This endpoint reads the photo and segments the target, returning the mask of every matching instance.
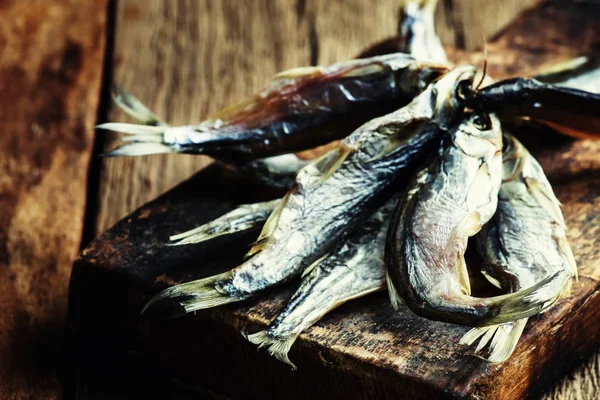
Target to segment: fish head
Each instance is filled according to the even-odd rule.
[[[451,130],[452,142],[466,154],[478,158],[484,158],[496,156],[500,159],[502,148],[502,134],[500,120],[493,114],[489,114],[482,112],[467,112],[457,123],[456,128]]]
[[[436,81],[433,86],[432,91],[432,101],[435,112],[433,120],[441,129],[448,130],[453,123],[463,113],[467,100],[469,91],[471,90],[476,72],[475,67],[470,65],[462,65],[451,70]]]

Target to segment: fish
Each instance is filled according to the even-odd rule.
[[[282,200],[280,199],[275,199],[270,201],[239,205],[231,211],[207,223],[188,231],[178,234],[170,236],[170,241],[169,245],[177,246],[182,245],[196,244],[201,242],[208,241],[221,236],[249,230],[261,227],[266,221],[272,212]]]
[[[143,311],[161,307],[174,316],[247,299],[270,287],[289,281],[328,252],[344,238],[348,231],[370,215],[391,197],[396,189],[408,181],[414,169],[422,162],[430,148],[434,147],[442,132],[463,112],[464,102],[456,94],[461,86],[472,84],[474,73],[473,66],[460,66],[449,72],[415,98],[411,103],[394,112],[366,123],[340,142],[336,148],[299,171],[296,182],[269,216],[255,244],[250,250],[244,263],[230,271],[203,279],[174,286],[166,289],[152,298]]]
[[[428,60],[437,62],[443,65],[450,65],[440,39],[435,32],[434,13],[437,6],[438,0],[402,0],[400,10],[400,15],[398,29],[399,51],[410,54],[418,60]]]
[[[205,154],[218,159],[237,161],[269,157],[309,149],[344,137],[363,123],[377,116],[384,115],[409,102],[429,84],[448,70],[447,66],[415,60],[412,56],[401,53],[396,53],[364,59],[349,60],[326,66],[304,67],[288,70],[277,74],[268,87],[244,100],[220,111],[202,123],[190,126],[151,126],[111,122],[98,125],[97,128],[129,134],[121,139],[125,144],[107,153],[106,156],[122,156],[167,153]]]
[[[236,163],[229,162],[228,165],[232,165],[236,169],[247,174],[262,183],[275,188],[288,189],[294,184],[296,173],[310,163],[311,159],[303,159],[292,153],[286,154]]]
[[[470,97],[469,104],[473,108],[496,114],[501,118],[524,118],[540,122],[551,127],[559,133],[579,139],[600,139],[600,94],[542,82],[533,78],[513,78],[497,82],[478,91]]]
[[[496,211],[502,176],[502,137],[500,123],[497,117],[492,114],[486,116],[475,112],[464,116],[442,140],[438,150],[416,175],[398,206],[393,217],[386,245],[387,283],[392,305],[397,308],[402,301],[416,314],[429,319],[474,327],[484,326],[513,321],[539,313],[550,299],[545,291],[546,287],[558,278],[554,275],[525,290],[505,295],[488,298],[472,297],[470,283],[464,255],[469,237],[474,236]]]
[[[278,188],[289,188],[294,181],[294,178],[297,171],[308,164],[309,160],[300,159],[292,153],[282,155],[247,161],[237,162],[230,160],[216,160],[220,163],[229,166],[236,170],[244,172],[263,184]],[[169,125],[158,117],[152,111],[133,95],[125,89],[116,84],[112,86],[111,94],[113,101],[121,110],[142,124],[150,126],[168,127]],[[141,144],[137,148],[143,155],[145,145]]]
[[[587,56],[581,56],[570,60],[564,63],[559,64],[535,76],[535,79],[542,82],[593,93],[600,94],[600,58],[596,55],[591,55]]]
[[[489,281],[499,288],[512,293],[527,289],[549,276],[559,274],[546,289],[545,300],[540,312],[547,310],[556,300],[569,294],[573,279],[577,277],[577,267],[573,254],[566,237],[566,228],[559,201],[556,197],[540,165],[517,139],[505,132],[504,141],[503,166],[503,181],[499,193],[497,210],[493,217],[475,237],[478,249],[484,261],[482,272]],[[472,329],[461,340],[461,344],[470,345],[480,338],[476,352],[482,351],[489,342],[489,354],[486,358],[491,362],[497,363],[505,361],[513,352],[527,322],[527,317],[513,322]]]
[[[287,304],[267,329],[246,336],[247,340],[261,348],[265,347],[272,356],[296,369],[288,356],[289,350],[300,334],[332,310],[348,301],[385,289],[385,273],[384,250],[389,218],[397,200],[393,198],[356,229],[347,239],[326,255],[304,271],[301,284]]]

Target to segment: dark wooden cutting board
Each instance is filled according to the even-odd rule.
[[[600,142],[563,140],[549,133],[536,136],[523,134],[528,145],[541,162],[563,206],[570,241],[579,267],[579,281],[574,284],[573,293],[544,315],[531,319],[513,356],[502,365],[491,365],[472,355],[472,349],[457,344],[468,328],[421,319],[406,309],[393,311],[385,293],[378,293],[340,307],[301,335],[289,354],[299,371],[292,370],[244,340],[239,331],[255,332],[265,327],[283,306],[297,283],[268,293],[260,299],[204,311],[173,321],[158,321],[139,315],[144,304],[152,295],[166,286],[223,272],[239,264],[257,232],[238,234],[193,246],[165,247],[169,235],[196,227],[233,208],[237,204],[277,197],[274,191],[251,184],[249,180],[214,165],[125,218],[86,248],[75,263],[71,283],[70,310],[71,326],[82,335],[104,336],[135,351],[143,352],[182,379],[237,398],[284,398],[405,399],[458,398],[515,399],[543,390],[596,345],[600,336],[595,310],[600,304],[597,294],[600,277]],[[600,7],[591,2],[548,2],[526,13],[488,46],[489,72],[496,78],[526,74],[589,51],[598,45]],[[482,55],[449,50],[449,58],[481,65]]]

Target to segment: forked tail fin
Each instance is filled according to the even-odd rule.
[[[119,85],[113,84],[111,91],[112,98],[115,104],[124,112],[142,124],[150,126],[168,126],[168,124],[163,121],[157,116],[147,107],[140,101]]]
[[[214,307],[238,301],[244,300],[246,297],[238,296],[234,296],[219,292],[216,288],[216,284],[224,282],[232,278],[231,270],[223,273],[202,279],[173,286],[164,290],[153,297],[146,305],[141,312],[146,314],[150,311],[152,315],[159,316],[165,318],[176,318],[195,311]]]
[[[474,352],[479,353],[489,344],[489,350],[488,355],[483,357],[492,363],[500,363],[508,359],[515,349],[526,325],[527,320],[526,318],[514,322],[477,328],[473,328],[462,337],[459,343],[466,345],[472,345],[477,339],[481,338]]]

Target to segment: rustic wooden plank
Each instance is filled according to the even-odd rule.
[[[55,372],[61,357],[58,352],[65,321],[68,283],[72,263],[79,249],[84,217],[87,171],[92,148],[93,128],[97,111],[105,42],[106,1],[60,0],[0,1],[0,167],[0,302],[2,310],[0,320],[0,398],[60,398],[60,383]]]
[[[218,168],[205,171],[180,187],[139,210],[94,242],[77,262],[73,282],[73,317],[81,332],[102,333],[164,361],[164,365],[182,376],[221,391],[244,396],[275,394],[289,398],[301,398],[315,394],[356,398],[391,398],[401,393],[407,397],[424,398],[431,395],[496,398],[517,398],[527,392],[550,387],[577,358],[593,349],[600,335],[600,329],[594,322],[593,311],[600,301],[596,295],[600,255],[596,247],[600,182],[594,173],[599,167],[599,143],[561,141],[536,151],[565,207],[569,233],[580,267],[581,281],[575,285],[574,294],[529,326],[515,355],[503,366],[489,366],[456,344],[465,328],[425,321],[408,313],[393,313],[383,294],[356,301],[341,308],[302,335],[290,354],[300,369],[295,374],[264,353],[258,353],[238,335],[239,330],[256,331],[270,321],[290,293],[290,289],[277,290],[262,301],[224,307],[172,322],[152,322],[139,317],[137,313],[150,295],[166,285],[207,275],[235,266],[252,237],[240,236],[219,239],[207,246],[168,248],[163,244],[169,233],[187,229],[232,207],[232,201],[251,201],[258,194],[232,176],[223,184]],[[562,2],[561,8],[550,4],[529,13],[490,46],[490,70],[497,77],[532,72],[530,66],[538,68],[594,47],[598,36],[593,16],[599,12],[594,4]],[[577,392],[596,398],[597,388],[597,357],[587,364],[596,372],[588,372],[566,393],[564,382],[551,398],[572,398]],[[471,61],[480,60],[482,53],[453,52],[452,56]],[[314,25],[321,44],[323,30],[317,17]],[[403,331],[402,326],[411,326],[411,332]]]

